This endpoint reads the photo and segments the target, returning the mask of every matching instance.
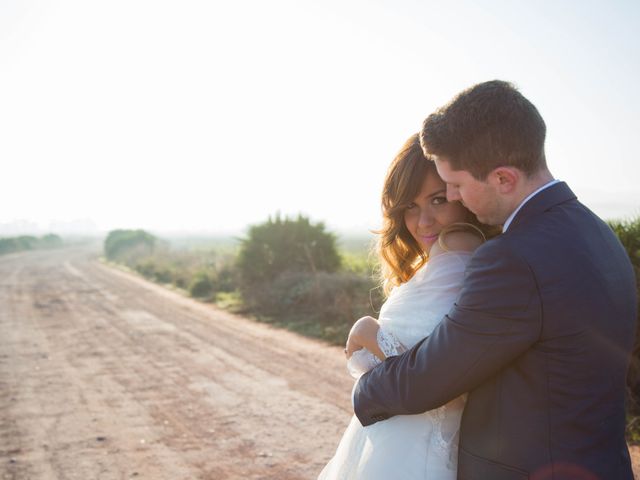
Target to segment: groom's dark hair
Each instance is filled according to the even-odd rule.
[[[421,145],[426,156],[433,155],[446,158],[452,170],[466,170],[478,180],[484,180],[489,172],[500,166],[508,166],[517,167],[528,175],[535,173],[546,167],[544,148],[546,129],[545,123],[535,106],[528,100],[509,82],[494,80],[478,84],[462,92],[448,104],[429,116],[424,122],[420,138]]]

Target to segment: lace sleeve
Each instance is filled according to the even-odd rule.
[[[385,357],[395,356],[406,351],[406,347],[390,332],[389,332],[382,327],[380,327],[377,333],[377,342],[380,350],[384,353]]]
[[[366,349],[361,349],[354,352],[347,362],[347,368],[351,376],[356,379],[382,362],[372,353]]]
[[[347,368],[351,376],[357,379],[362,375],[376,366],[382,361],[367,349],[361,349],[354,352],[347,363]],[[398,339],[391,333],[380,327],[377,333],[377,342],[380,349],[386,357],[395,356],[407,350]]]

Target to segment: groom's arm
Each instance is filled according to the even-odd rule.
[[[540,335],[542,312],[535,279],[527,263],[504,246],[505,242],[496,239],[484,245],[477,251],[469,264],[462,290],[456,304],[432,334],[404,354],[389,358],[360,378],[354,389],[354,410],[361,423],[365,426],[398,414],[415,414],[436,408],[472,389],[500,370],[532,345]]]

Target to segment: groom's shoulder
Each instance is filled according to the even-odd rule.
[[[527,248],[516,238],[502,234],[487,241],[477,248],[473,254],[469,267],[473,269],[483,270],[501,268],[518,265],[525,267],[528,262],[527,257]]]
[[[486,262],[492,260],[499,263],[516,263],[527,264],[535,261],[540,256],[544,256],[551,248],[558,248],[561,244],[568,245],[571,241],[570,236],[564,235],[558,228],[542,218],[528,220],[527,224],[520,224],[497,236],[492,238],[483,244],[474,252],[473,259],[477,262]]]
[[[572,236],[562,229],[539,220],[538,218],[527,223],[526,225],[522,224],[486,242],[475,252],[482,257],[502,257],[513,260],[518,259],[524,260],[528,263],[536,261],[539,257],[544,256],[551,251],[570,247]]]
[[[612,244],[616,242],[615,235],[609,226],[580,202],[573,200],[554,205],[544,210],[527,216],[517,223],[510,226],[507,231],[488,241],[477,250],[474,256],[479,256],[478,260],[494,257],[505,257],[512,260],[517,259],[529,265],[533,272],[542,268],[553,271],[585,258],[591,258],[584,252],[591,252],[597,246],[610,249]]]

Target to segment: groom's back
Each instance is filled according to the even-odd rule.
[[[470,393],[463,419],[459,478],[485,478],[477,470],[483,468],[474,455],[484,459],[504,460],[505,464],[522,466],[523,471],[513,470],[513,475],[503,479],[633,479],[624,436],[625,420],[624,397],[627,364],[635,335],[636,310],[634,277],[627,255],[612,231],[599,219],[573,198],[530,216],[524,211],[505,234],[494,240],[493,248],[503,248],[518,255],[529,267],[537,285],[538,295],[531,299],[541,317],[539,337],[533,346],[493,377]]]

